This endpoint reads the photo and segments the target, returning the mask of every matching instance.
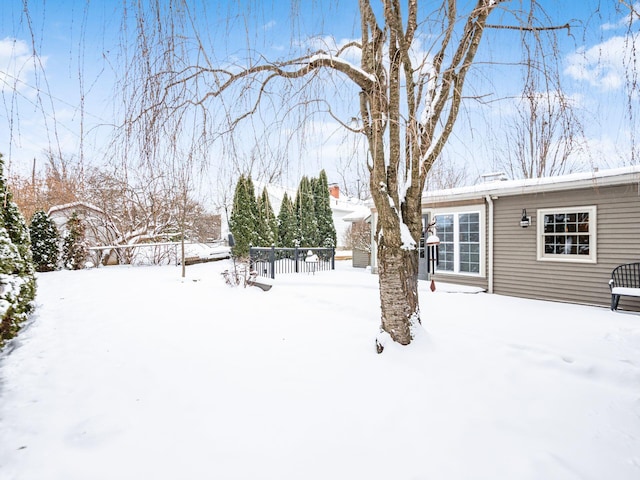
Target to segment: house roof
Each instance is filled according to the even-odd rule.
[[[330,196],[330,204],[332,211],[336,213],[341,212],[345,212],[350,213],[360,208],[358,207],[364,206],[364,202],[354,197],[347,197],[340,194],[340,198],[337,198]]]
[[[559,176],[517,180],[497,180],[464,187],[425,192],[422,196],[422,203],[431,203],[440,201],[467,200],[482,198],[488,195],[495,198],[502,196],[508,196],[596,187],[634,183],[640,183],[640,165],[588,172],[577,173]]]
[[[104,211],[98,207],[89,203],[80,201],[68,203],[67,204],[57,205],[50,208],[48,212],[49,215],[56,212],[60,212],[68,210],[74,210],[80,207],[89,210],[91,210],[97,213],[104,215]]]
[[[370,208],[364,205],[357,205],[355,209],[350,213],[345,216],[341,219],[346,222],[356,222],[365,220],[371,216],[371,212]]]

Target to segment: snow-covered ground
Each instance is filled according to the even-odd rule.
[[[9,480],[339,479],[519,480],[640,479],[640,314],[458,291],[440,284],[434,294],[421,282],[423,329],[409,348],[389,344],[382,355],[376,355],[374,342],[379,322],[377,277],[339,261],[335,271],[277,277],[271,290],[227,287],[219,272],[231,264],[229,260],[188,266],[186,279],[181,279],[179,266],[113,267],[39,274],[38,309],[30,324],[0,357],[0,479]]]

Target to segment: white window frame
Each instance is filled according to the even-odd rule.
[[[484,205],[473,205],[448,208],[428,211],[430,220],[435,222],[435,217],[439,215],[454,215],[454,271],[441,270],[436,267],[436,274],[441,275],[446,275],[467,276],[485,278],[486,260],[485,242],[486,232],[486,213]],[[479,273],[465,272],[459,270],[460,265],[459,220],[459,214],[475,213],[479,214]]]
[[[597,263],[597,208],[594,204],[589,206],[571,207],[560,207],[540,209],[537,210],[537,260],[545,262],[587,263]],[[572,213],[589,213],[589,231],[587,235],[589,236],[589,255],[567,254],[546,254],[545,249],[544,216],[551,214],[569,214]]]

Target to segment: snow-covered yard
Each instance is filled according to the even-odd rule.
[[[180,279],[180,267],[113,267],[39,274],[38,311],[28,326],[0,357],[0,476],[3,480],[322,479],[536,480],[593,479],[637,480],[640,476],[640,314],[456,291],[441,284],[434,294],[421,284],[423,329],[410,347],[389,346],[378,356],[373,342],[379,325],[377,277],[338,261],[336,271],[277,277],[271,291],[226,287],[219,272],[232,264],[229,260],[188,266],[186,279]]]

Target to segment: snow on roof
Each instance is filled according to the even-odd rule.
[[[360,205],[356,205],[354,210],[350,213],[344,216],[342,220],[346,222],[354,222],[366,220],[370,215],[371,217],[371,212],[370,208],[365,205],[361,204]]]
[[[613,185],[640,182],[640,165],[588,172],[575,173],[561,176],[514,180],[499,180],[481,183],[476,185],[426,192],[422,196],[422,201],[427,203],[447,199],[463,200],[483,197],[487,195],[500,196],[505,196],[575,189],[589,187]]]
[[[364,206],[364,202],[354,197],[346,197],[341,195],[340,198],[330,197],[330,204],[332,211],[352,212],[361,206]]]
[[[103,210],[96,206],[82,201],[75,201],[77,202],[72,202],[65,204],[58,205],[54,206],[49,209],[48,214],[50,215],[55,212],[58,212],[75,208],[80,207],[94,211],[101,214],[105,214]]]

